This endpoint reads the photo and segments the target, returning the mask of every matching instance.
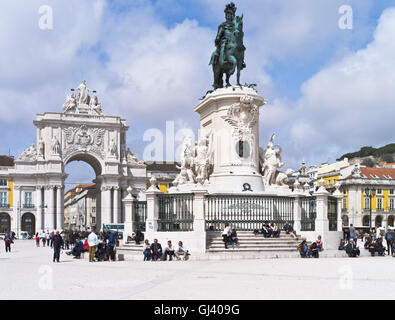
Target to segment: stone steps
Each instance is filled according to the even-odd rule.
[[[303,238],[299,236],[295,237],[282,232],[278,238],[266,238],[261,235],[255,235],[251,232],[238,232],[239,246],[234,246],[228,245],[228,249],[225,249],[222,236],[220,232],[207,234],[207,253],[219,253],[238,252],[242,253],[247,252],[254,253],[254,252],[258,254],[267,252],[273,254],[277,252],[280,253],[290,253],[292,254],[297,253],[297,246],[302,242]]]

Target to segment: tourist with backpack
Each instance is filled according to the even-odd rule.
[[[13,244],[14,243],[9,233],[6,233],[4,239],[5,244],[5,248],[6,252],[11,252],[11,244]]]

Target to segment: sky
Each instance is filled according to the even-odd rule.
[[[130,127],[127,136],[127,146],[143,160],[150,160],[146,151],[152,129],[157,129],[166,135],[166,122],[174,126],[176,148],[152,156],[154,160],[177,160],[177,147],[181,142],[183,129],[190,129],[198,136],[199,116],[192,110],[212,85],[212,72],[208,63],[214,48],[214,41],[218,25],[224,21],[224,8],[227,1],[207,0],[1,0],[0,6],[0,125],[3,138],[0,147],[0,154],[10,154],[16,157],[37,139],[33,122],[37,114],[51,111],[60,112],[67,92],[85,79],[89,87],[95,89],[102,104],[104,114],[122,116]],[[246,69],[241,74],[241,83],[256,83],[258,92],[269,102],[260,110],[260,145],[264,147],[272,134],[276,132],[276,142],[283,147],[282,159],[286,164],[285,168],[298,169],[303,158],[309,166],[335,160],[345,153],[359,150],[363,146],[377,147],[394,142],[393,128],[395,92],[395,2],[387,0],[259,0],[235,1],[238,16],[243,14]],[[68,183],[92,181],[94,174],[89,165],[78,162],[67,164]],[[338,9],[345,5],[352,7],[352,29],[338,27],[343,15]],[[42,29],[43,9],[44,4],[52,9],[52,29]]]

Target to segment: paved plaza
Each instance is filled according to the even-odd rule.
[[[395,299],[395,259],[391,257],[369,257],[363,248],[363,256],[358,258],[285,259],[271,259],[216,261],[186,261],[158,262],[126,261],[89,263],[87,258],[76,260],[62,253],[60,263],[52,263],[52,250],[47,247],[36,248],[34,242],[29,240],[19,240],[13,245],[11,254],[5,253],[2,246],[0,254],[0,272],[1,278],[0,299],[177,299],[352,299]]]

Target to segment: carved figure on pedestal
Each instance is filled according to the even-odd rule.
[[[285,165],[281,160],[281,154],[282,150],[280,145],[276,145],[274,143],[275,134],[273,134],[270,140],[267,145],[267,149],[264,152],[262,174],[263,172],[263,178],[266,185],[272,185],[276,183],[276,178],[278,173],[277,170]],[[275,145],[279,148],[275,149]]]
[[[84,104],[89,105],[90,100],[89,91],[91,91],[92,90],[88,88],[84,79],[82,82],[77,88],[80,92],[78,93],[77,98],[78,104]]]
[[[56,136],[53,136],[51,143],[52,153],[55,154],[60,154],[60,144]]]
[[[117,146],[114,140],[115,139],[111,139],[110,148],[109,150],[111,155],[117,157]]]
[[[224,11],[226,18],[225,22],[219,25],[215,42],[216,49],[212,54],[209,65],[213,65],[214,81],[213,85],[214,89],[221,88],[223,87],[223,74],[226,73],[226,87],[231,86],[229,80],[231,75],[233,75],[237,66],[237,84],[240,85],[240,71],[246,67],[244,60],[244,53],[246,49],[243,43],[243,16],[236,16],[235,14],[237,9],[234,3],[228,3]]]
[[[38,156],[42,158],[44,158],[45,151],[44,146],[45,148],[44,142],[41,138],[38,142]]]
[[[91,101],[91,109],[97,113],[98,115],[102,115],[101,103],[98,102],[98,98],[95,94],[95,97],[94,95]]]
[[[66,101],[63,105],[62,107],[64,112],[66,112],[70,110],[74,110],[76,108],[77,104],[76,98],[73,92],[72,92],[66,96]]]
[[[18,156],[17,160],[33,161],[37,160],[37,150],[34,145],[33,143],[31,146],[24,150],[22,154],[19,156]]]

